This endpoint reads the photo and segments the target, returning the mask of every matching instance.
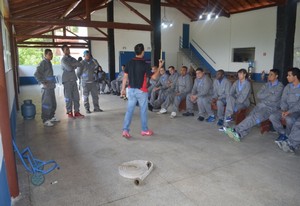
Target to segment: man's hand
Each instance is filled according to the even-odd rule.
[[[287,115],[288,117],[289,113],[288,111],[284,111],[283,113],[282,111],[282,118],[284,118],[285,119]]]
[[[159,87],[155,87],[153,90],[156,91],[161,89]]]
[[[191,95],[190,98],[191,101],[194,102],[197,100],[197,95]]]
[[[160,59],[159,62],[159,68],[162,68],[164,64],[164,60]]]
[[[121,94],[123,96],[127,95],[126,94],[126,89],[123,89],[122,87]]]

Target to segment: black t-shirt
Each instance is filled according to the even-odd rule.
[[[136,88],[140,89],[145,92],[148,92],[147,87],[147,77],[149,77],[152,75],[151,66],[145,62],[145,59],[141,58],[134,58],[128,62],[125,68],[124,72],[128,74],[129,82],[129,87],[132,88]]]

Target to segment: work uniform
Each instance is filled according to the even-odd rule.
[[[169,75],[166,73],[160,76],[158,81],[154,88],[160,88],[160,89],[155,91],[153,90],[152,90],[150,98],[150,104],[155,108],[156,108],[160,107],[163,102],[162,98],[162,94],[167,88],[168,90],[168,81]]]
[[[289,83],[289,84],[285,86],[281,99],[280,106],[281,110],[279,110],[273,113],[269,118],[272,123],[275,130],[280,134],[288,136],[290,133],[294,123],[295,123],[298,117],[300,117],[300,85],[299,83],[296,87],[291,83]],[[281,122],[282,116],[282,111],[288,111],[289,115],[285,117],[286,127],[284,130],[283,126]]]
[[[53,70],[51,61],[44,58],[39,64],[34,74],[35,77],[37,81],[43,85],[42,90],[43,90],[42,99],[42,112],[41,117],[44,123],[48,120],[50,120],[54,117],[57,105],[56,100],[55,94],[55,90],[56,84],[55,86],[56,80],[54,75],[53,77]]]
[[[186,102],[187,112],[193,113],[193,107],[194,103],[197,103],[198,108],[200,117],[201,116],[205,116],[205,112],[209,116],[214,115],[211,108],[211,102],[213,91],[213,87],[212,80],[207,75],[203,75],[202,78],[196,78],[191,93],[187,95]],[[196,102],[192,102],[190,98],[193,95],[197,95],[197,99]]]
[[[220,121],[220,119],[223,120],[224,118],[224,114],[226,103],[226,97],[229,95],[231,86],[232,85],[230,81],[225,77],[224,77],[220,80],[215,79],[213,83],[213,96],[212,98],[217,100],[216,105],[217,103],[217,116]]]
[[[120,93],[120,90],[122,83],[124,75],[124,71],[121,71],[118,75],[116,79],[112,81],[111,82],[111,86],[113,91],[117,93]]]
[[[236,125],[235,130],[239,133],[241,138],[242,138],[248,134],[250,130],[254,125],[259,124],[264,121],[268,119],[272,113],[277,112],[280,108],[280,101],[282,93],[284,87],[282,83],[280,83],[277,79],[277,81],[273,83],[269,82],[263,85],[261,89],[258,91],[257,96],[260,102],[256,105],[249,115],[240,123]]]
[[[246,108],[250,106],[250,100],[251,86],[250,82],[246,79],[242,82],[240,82],[240,80],[235,81],[230,90],[229,94],[226,99],[226,107],[225,116],[227,117],[233,115],[234,112],[236,112],[241,109]]]
[[[83,91],[84,108],[88,111],[90,110],[89,97],[90,92],[92,97],[93,102],[94,110],[99,110],[99,99],[97,87],[97,73],[99,65],[98,64],[95,60],[91,58],[92,59],[87,60],[83,60],[81,61],[82,67],[77,69],[77,75],[81,80]]]
[[[80,111],[79,110],[80,106],[79,101],[79,95],[77,83],[77,77],[75,73],[75,70],[78,66],[80,69],[83,65],[74,58],[69,55],[64,55],[62,59],[61,60],[61,64],[63,72],[62,77],[62,82],[64,86],[64,92],[66,107],[67,113],[68,113],[72,112],[73,104],[75,113]]]

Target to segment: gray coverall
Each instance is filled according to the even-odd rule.
[[[42,103],[41,108],[42,114],[41,112],[41,117],[44,123],[48,120],[50,120],[54,117],[57,105],[56,101],[55,92],[56,83],[55,76],[53,76],[53,70],[51,61],[48,60],[44,58],[39,64],[34,74],[34,75],[36,79],[39,83],[43,84],[43,88],[42,86],[43,91],[41,103]]]
[[[300,84],[296,87],[291,83],[287,85],[286,85],[283,91],[282,98],[281,96],[280,106],[281,110],[279,110],[273,113],[269,118],[272,123],[275,130],[280,134],[282,134],[288,136],[291,132],[291,130],[298,117],[300,117]],[[286,129],[284,129],[282,123],[281,125],[282,111],[288,111],[290,114],[285,118],[286,124]]]
[[[181,101],[185,98],[186,98],[187,94],[190,93],[191,90],[193,85],[192,77],[188,74],[187,74],[184,76],[180,75],[177,80],[176,85],[175,91],[169,94],[168,95],[165,101],[162,105],[162,108],[168,109],[169,105],[173,103],[173,107],[172,111],[174,112],[178,112],[178,108]],[[175,94],[179,93],[179,95],[177,95]]]
[[[223,77],[221,81],[215,79],[213,83],[213,99],[217,99],[217,103],[216,101],[217,107],[217,115],[218,119],[224,119],[224,112],[226,104],[226,97],[229,95],[231,86],[232,85],[230,81],[225,77]]]
[[[291,145],[292,146],[296,149],[298,149],[300,145],[300,118],[298,118],[296,122],[294,124],[291,130],[291,132],[288,137],[288,140]]]
[[[259,99],[260,103],[258,103],[247,117],[241,122],[237,125],[235,126],[235,130],[240,134],[241,138],[242,138],[248,134],[251,128],[257,124],[259,124],[269,118],[271,114],[278,111],[280,107],[280,101],[282,93],[284,87],[283,84],[277,81],[273,85],[269,82],[263,85],[261,89],[259,90],[257,94],[257,98]]]
[[[250,106],[250,101],[249,99],[251,91],[251,86],[249,81],[247,80],[246,80],[241,84],[240,85],[240,80],[236,80],[238,81],[235,81],[230,90],[229,96],[227,96],[226,101],[226,107],[225,116],[227,117],[233,115],[234,112],[236,112],[241,109],[246,108]]]
[[[74,106],[74,113],[79,112],[79,106],[80,108],[79,99],[79,95],[77,83],[77,77],[75,73],[75,69],[78,67],[82,67],[82,64],[79,62],[74,58],[69,55],[64,55],[62,59],[61,60],[61,64],[63,72],[62,77],[62,82],[64,86],[64,93],[67,113],[72,112],[73,104]]]
[[[213,84],[211,79],[206,75],[204,75],[201,79],[197,78],[195,80],[191,93],[187,95],[186,102],[187,112],[193,113],[193,104],[197,102],[199,113],[200,116],[204,116],[206,113],[209,116],[214,114],[211,108],[211,102],[213,91]],[[197,95],[197,99],[196,102],[192,102],[190,98],[191,96],[192,95]]]
[[[120,88],[122,84],[122,82],[124,75],[124,71],[121,71],[118,75],[116,79],[112,81],[111,82],[111,86],[113,91],[116,92],[120,93]]]
[[[90,110],[89,97],[90,92],[92,97],[93,102],[94,110],[99,110],[99,99],[97,87],[98,82],[97,81],[97,73],[99,65],[98,64],[95,60],[91,58],[89,61],[85,60],[81,60],[82,67],[77,69],[77,75],[81,80],[83,90],[83,94],[84,106],[86,110]]]
[[[154,86],[160,88],[160,89],[155,91],[153,90],[152,90],[149,103],[155,108],[159,108],[163,102],[161,97],[163,92],[167,89],[168,89],[168,81],[169,75],[166,73],[161,76],[160,77],[156,85]]]

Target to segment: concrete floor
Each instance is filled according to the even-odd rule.
[[[155,133],[154,137],[143,137],[139,134],[140,130],[140,125],[137,108],[133,120],[131,129],[132,139],[128,140],[121,137],[121,129],[126,106],[126,102],[114,95],[100,95],[100,106],[106,112],[88,114],[85,119],[67,119],[64,106],[62,88],[57,88],[57,98],[58,104],[57,115],[62,121],[51,128],[44,127],[40,119],[40,90],[38,86],[21,86],[20,100],[32,99],[37,108],[37,114],[35,120],[23,120],[19,111],[17,123],[17,143],[21,149],[29,145],[37,158],[44,160],[54,159],[58,162],[61,168],[48,174],[44,183],[40,186],[33,186],[30,182],[30,176],[17,158],[19,181],[21,194],[13,203],[17,206],[93,206],[104,205],[111,206],[118,205],[127,206],[138,205],[145,206],[150,205],[165,206],[184,205],[210,205],[219,206],[250,205],[254,206],[266,205],[279,206],[283,205],[300,206],[300,160],[299,155],[288,154],[278,149],[274,142],[277,135],[272,133],[261,135],[257,127],[240,143],[235,142],[219,131],[215,123],[198,122],[196,117],[179,117],[171,120],[168,115],[158,115],[154,113],[149,113],[149,126],[154,129]],[[155,168],[141,186],[135,186],[132,180],[121,177],[118,172],[118,167],[121,163],[137,159],[153,161]],[[85,109],[81,106],[83,114]]]

